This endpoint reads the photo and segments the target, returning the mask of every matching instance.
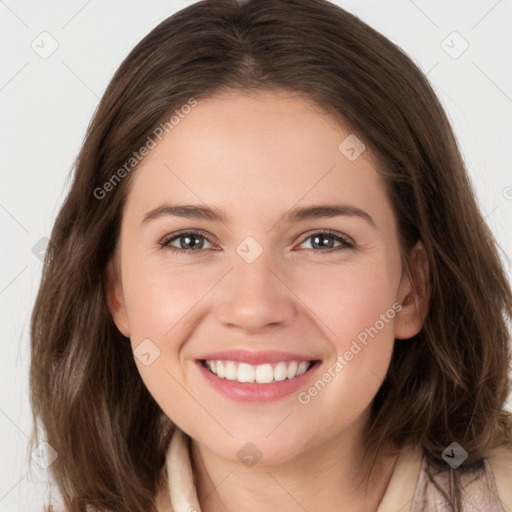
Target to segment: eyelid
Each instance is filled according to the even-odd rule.
[[[176,231],[169,235],[164,236],[158,243],[162,248],[166,248],[170,242],[187,234],[192,234],[200,236],[204,238],[213,245],[213,243],[208,235],[207,235],[201,230],[192,228],[188,229],[184,229]],[[186,252],[200,252],[198,251],[183,251]],[[178,250],[180,249],[174,248]]]
[[[303,235],[299,244],[299,245],[311,237],[316,234],[324,234],[333,236],[333,237],[341,239],[346,245],[348,247],[356,247],[357,245],[353,239],[344,233],[328,229],[315,229],[317,230],[312,230]],[[327,250],[322,252],[328,252]],[[322,251],[314,251],[316,252],[320,252]]]
[[[358,246],[352,238],[344,233],[328,229],[313,229],[302,235],[301,239],[298,243],[299,246],[314,235],[317,234],[331,236],[341,242],[341,246],[333,247],[326,249],[314,250],[316,249],[301,249],[314,253],[329,253],[342,251],[348,249],[356,249]],[[169,250],[171,252],[179,254],[190,253],[193,255],[198,255],[202,254],[207,250],[219,250],[217,249],[207,249],[187,250],[168,245],[173,241],[187,234],[197,235],[203,238],[213,245],[215,245],[203,231],[198,229],[190,228],[180,230],[164,237],[158,244],[160,248]]]

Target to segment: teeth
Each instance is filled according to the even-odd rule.
[[[233,362],[228,362],[225,368],[225,378],[229,380],[235,380],[237,377],[237,370]]]
[[[254,382],[255,378],[255,371],[253,366],[245,363],[240,363],[238,369],[237,376],[237,380],[240,382]]]
[[[222,378],[225,378],[226,375],[225,370],[224,364],[220,361],[217,361],[216,364],[217,371],[217,375]]]
[[[264,364],[256,366],[256,374],[255,379],[257,383],[271,383],[274,378],[274,374],[272,366],[269,364]]]
[[[278,363],[273,371],[273,376],[275,381],[281,381],[286,379],[287,377],[287,371],[286,364],[283,362],[279,362],[281,363]]]
[[[294,361],[290,363],[286,371],[287,378],[291,379],[292,378],[297,374],[298,365],[297,362]]]
[[[297,376],[301,375],[304,373],[305,373],[309,366],[309,363],[305,361],[303,361],[299,364],[297,372]]]
[[[280,362],[276,364],[271,364],[267,363],[258,365],[253,365],[246,363],[240,363],[232,361],[208,360],[205,363],[206,368],[219,377],[244,383],[257,383],[264,384],[281,381],[299,376],[306,372],[311,365],[310,361],[302,361]]]

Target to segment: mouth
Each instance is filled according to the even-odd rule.
[[[230,351],[206,355],[196,361],[197,367],[205,380],[213,390],[232,400],[248,403],[265,402],[275,401],[298,392],[301,387],[305,389],[314,378],[318,368],[323,362],[318,359],[308,359],[302,356],[277,352],[258,353],[243,351]]]
[[[282,361],[269,363],[265,363],[256,365],[244,362],[229,360],[216,360],[210,359],[199,361],[206,370],[220,378],[241,383],[246,383],[269,384],[294,379],[304,374],[315,364],[316,360],[306,361]]]

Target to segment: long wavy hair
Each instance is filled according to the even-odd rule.
[[[192,98],[199,102],[222,91],[292,91],[317,104],[361,139],[376,158],[378,172],[382,175],[399,227],[399,239],[405,272],[410,272],[409,251],[421,239],[428,255],[431,303],[421,331],[409,341],[396,340],[389,371],[372,404],[372,415],[366,427],[367,446],[377,449],[392,439],[400,446],[419,445],[432,463],[440,463],[440,453],[455,439],[470,455],[460,469],[483,458],[493,447],[512,444],[511,416],[504,408],[509,391],[510,345],[508,323],[512,315],[512,296],[495,241],[480,212],[450,122],[426,77],[402,50],[351,13],[325,0],[218,0],[197,2],[168,17],[134,47],[112,78],[91,121],[73,173],[71,187],[55,221],[45,258],[42,277],[31,320],[30,396],[34,422],[30,445],[32,449],[44,438],[59,455],[49,468],[67,509],[72,512],[107,511],[154,512],[157,492],[173,425],[149,393],[138,374],[130,344],[117,329],[106,305],[106,267],[117,245],[123,207],[136,166],[108,188],[106,198],[98,193],[113,176],[173,113]]]

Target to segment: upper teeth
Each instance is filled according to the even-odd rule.
[[[291,379],[306,372],[312,362],[306,361],[301,361],[279,362],[273,366],[272,364],[268,363],[257,365],[253,365],[246,363],[232,361],[210,360],[206,360],[205,363],[208,369],[219,377],[237,381],[243,383],[270,383],[274,381],[281,381],[287,379]]]

